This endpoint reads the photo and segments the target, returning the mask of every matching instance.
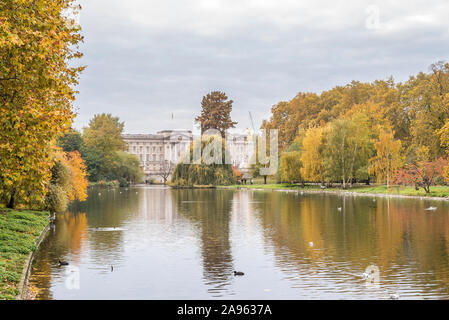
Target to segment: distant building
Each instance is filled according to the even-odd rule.
[[[158,182],[162,181],[161,174],[167,167],[167,163],[172,163],[171,169],[173,170],[175,165],[181,160],[183,155],[187,153],[194,138],[191,130],[165,130],[160,131],[155,134],[124,134],[123,138],[127,145],[127,152],[135,155],[139,158],[141,166],[145,173],[145,179],[150,180],[152,179]],[[227,147],[232,159],[232,165],[238,168],[243,172],[248,172],[250,168],[250,161],[254,151],[254,146],[248,134],[230,134],[227,143]]]

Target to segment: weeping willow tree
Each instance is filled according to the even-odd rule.
[[[234,179],[232,166],[229,161],[230,155],[226,149],[225,140],[218,136],[210,136],[212,137],[203,138],[202,141],[196,141],[191,144],[189,151],[182,158],[175,168],[172,176],[171,183],[174,186],[192,186],[199,185],[203,186],[229,185],[234,183]]]

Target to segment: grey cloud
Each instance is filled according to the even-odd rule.
[[[80,110],[75,127],[82,128],[95,113],[108,112],[119,116],[126,124],[126,131],[132,133],[147,133],[170,128],[191,128],[195,115],[199,113],[202,96],[212,90],[224,90],[234,102],[233,116],[239,123],[240,130],[251,126],[248,111],[252,112],[258,127],[274,103],[290,99],[299,91],[320,92],[353,80],[368,81],[388,78],[391,74],[398,81],[406,80],[409,75],[427,70],[428,65],[438,60],[447,60],[449,26],[438,19],[448,6],[439,0],[439,12],[435,14],[436,23],[410,24],[402,17],[430,13],[429,5],[409,6],[407,1],[395,1],[404,4],[381,16],[381,27],[396,17],[399,22],[379,30],[367,30],[364,25],[366,4],[359,3],[346,10],[339,1],[333,18],[328,21],[321,21],[331,15],[333,6],[329,6],[314,15],[315,7],[305,10],[306,14],[297,24],[285,8],[281,11],[287,18],[284,26],[281,20],[269,17],[269,9],[277,7],[269,1],[264,15],[258,18],[252,13],[245,14],[240,8],[234,21],[228,17],[222,18],[222,22],[215,24],[209,17],[201,16],[197,9],[184,7],[187,12],[179,20],[181,24],[168,27],[162,18],[153,23],[144,23],[139,18],[127,16],[131,11],[134,15],[133,3],[142,5],[142,1],[126,1],[126,8],[119,12],[101,11],[102,6],[108,8],[104,0],[91,0],[95,5],[85,5],[81,20],[86,40],[82,48],[85,55],[83,62],[89,66],[81,79],[79,100],[75,101]],[[185,17],[193,9],[195,19],[203,19],[194,25],[181,25],[192,22]],[[213,34],[198,31],[197,24],[207,27],[210,23],[214,29]],[[307,7],[289,2],[294,12]],[[114,1],[112,8],[120,8],[119,3]],[[152,1],[153,6],[163,2]],[[143,13],[152,8],[146,6]],[[355,13],[360,14],[347,21]],[[157,12],[164,13],[165,7]],[[174,21],[171,15],[167,20]]]

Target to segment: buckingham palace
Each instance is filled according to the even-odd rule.
[[[171,164],[169,170],[173,170],[175,165],[180,161],[182,157],[189,149],[192,142],[195,138],[190,130],[165,130],[152,134],[124,134],[123,138],[127,145],[127,152],[134,154],[139,158],[141,167],[145,174],[145,180],[153,180],[161,183],[163,171],[167,169],[167,163]],[[253,143],[249,133],[245,134],[230,134],[227,140],[227,148],[231,156],[233,166],[239,168],[240,171],[247,172],[250,167],[250,158],[254,151]]]

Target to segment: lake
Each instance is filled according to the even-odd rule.
[[[87,202],[72,205],[68,213],[57,215],[57,221],[37,252],[30,278],[30,287],[38,299],[387,299],[398,292],[401,299],[449,299],[449,203],[445,201],[325,194],[304,194],[297,192],[237,190],[178,190],[157,186],[115,189],[90,188]],[[58,266],[58,260],[69,262],[69,266]],[[245,276],[234,276],[234,270],[245,272]],[[425,211],[430,206],[438,207],[435,211]]]

